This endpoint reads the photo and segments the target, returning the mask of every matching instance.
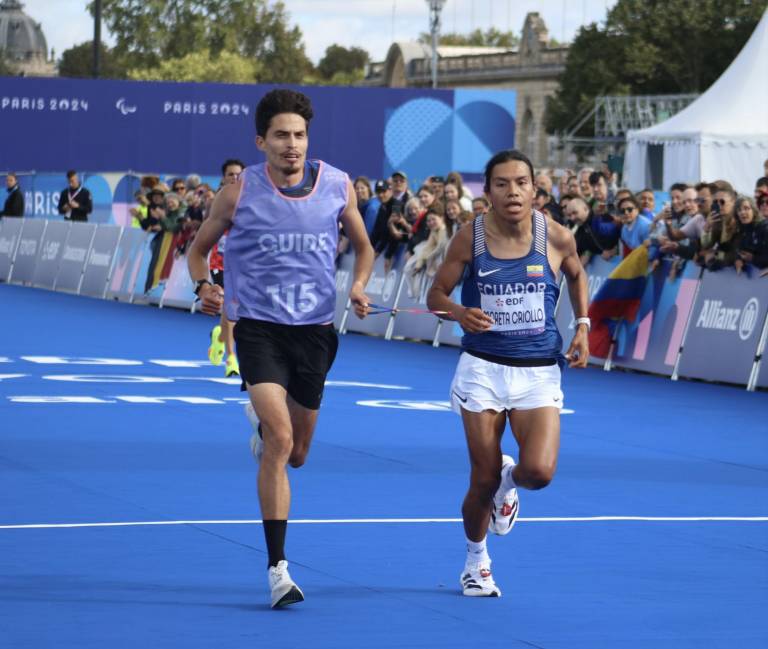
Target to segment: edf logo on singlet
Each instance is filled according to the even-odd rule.
[[[544,330],[546,317],[544,303],[546,283],[540,282],[492,284],[477,282],[478,290],[480,294],[481,308],[493,321],[492,331],[515,333],[537,333]]]

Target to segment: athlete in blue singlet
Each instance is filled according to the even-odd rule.
[[[227,319],[235,322],[234,335],[243,385],[250,397],[245,411],[254,429],[250,447],[259,464],[258,489],[268,555],[268,575],[273,608],[304,600],[303,594],[288,573],[284,547],[291,493],[285,465],[299,468],[307,457],[320,406],[325,379],[335,357],[338,343],[333,326],[336,292],[334,271],[340,224],[355,249],[354,280],[349,294],[357,315],[363,318],[369,310],[364,290],[372,269],[373,253],[348,175],[321,161],[307,161],[308,127],[313,114],[309,99],[301,93],[280,88],[266,94],[256,108],[256,145],[266,156],[266,162],[245,168],[237,182],[223,188],[214,201],[210,216],[199,230],[188,256],[191,278],[196,282],[204,313],[216,314],[224,305]],[[206,258],[212,247],[228,229],[224,290],[210,283]]]
[[[464,330],[461,355],[451,389],[452,406],[463,418],[471,467],[470,484],[462,509],[468,555],[460,579],[464,596],[498,596],[502,595],[492,576],[486,544],[487,530],[502,535],[509,532],[519,513],[517,488],[540,489],[548,485],[555,471],[559,447],[559,413],[563,403],[559,372],[567,360],[572,367],[585,367],[588,359],[587,282],[571,232],[531,208],[535,192],[532,163],[520,152],[511,150],[494,155],[485,168],[485,190],[492,209],[455,235],[428,296],[429,309],[450,312]],[[564,358],[561,353],[562,341],[555,322],[555,308],[559,294],[559,271],[565,275],[577,322],[576,333]],[[519,462],[501,452],[501,439],[508,420],[519,447]],[[455,304],[449,296],[463,278],[461,305]]]

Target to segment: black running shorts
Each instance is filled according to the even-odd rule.
[[[262,383],[275,383],[284,387],[288,393],[299,405],[312,410],[319,409],[323,394],[326,377],[334,361],[338,347],[338,338],[332,324],[322,325],[287,325],[242,318],[235,324],[234,335],[241,376],[243,380],[241,390],[246,390],[246,386]]]

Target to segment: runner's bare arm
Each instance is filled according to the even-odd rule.
[[[427,305],[430,310],[449,312],[465,331],[472,333],[477,333],[489,330],[492,325],[492,319],[479,308],[468,308],[455,303],[451,299],[451,294],[463,275],[465,268],[472,260],[472,247],[473,231],[471,227],[463,227],[453,238],[448,248],[445,258],[436,275],[427,297]]]
[[[349,296],[354,306],[356,315],[361,318],[367,316],[369,300],[364,291],[372,270],[374,259],[374,253],[368,237],[362,217],[358,211],[356,195],[352,183],[348,179],[348,202],[340,218],[343,228],[355,251],[355,261],[353,273],[353,281]]]
[[[549,241],[553,248],[558,252],[561,259],[560,267],[566,279],[571,303],[575,317],[586,317],[588,312],[588,289],[586,273],[578,255],[576,243],[573,234],[566,228],[555,223],[549,223]],[[580,368],[586,367],[589,356],[588,331],[587,325],[579,323],[576,327],[575,334],[566,354],[570,366]]]
[[[200,227],[189,250],[187,257],[189,273],[194,282],[209,278],[208,255],[214,245],[231,225],[240,192],[241,182],[227,185],[217,194],[211,207],[210,214]],[[223,304],[223,291],[221,287],[208,284],[201,287],[198,294],[201,302],[203,312],[212,315],[218,314]]]

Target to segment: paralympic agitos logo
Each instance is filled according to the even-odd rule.
[[[117,100],[116,105],[116,109],[126,116],[136,112],[138,107],[134,105],[127,105],[125,97],[122,97]]]

